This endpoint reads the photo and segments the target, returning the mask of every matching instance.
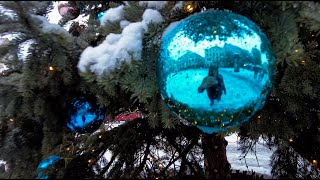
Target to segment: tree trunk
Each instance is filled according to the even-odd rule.
[[[204,134],[202,140],[202,145],[203,149],[204,157],[205,175],[207,179],[231,179],[231,166],[227,159],[226,152],[227,141],[225,140],[223,136],[214,134]]]

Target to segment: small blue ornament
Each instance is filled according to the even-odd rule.
[[[48,158],[42,161],[41,162],[38,166],[37,168],[38,174],[37,179],[48,179],[49,176],[45,173],[43,172],[52,166],[59,160],[60,160],[60,157],[58,156],[49,156]]]
[[[103,121],[105,116],[105,112],[100,108],[96,105],[92,101],[85,97],[79,97],[81,98],[77,98],[72,101],[71,106],[69,113],[69,122],[67,122],[67,126],[72,130],[70,131],[75,131],[79,133],[87,133],[95,131],[101,124]]]
[[[160,49],[160,57],[157,64],[157,74],[160,92],[163,99],[172,111],[189,124],[196,126],[204,132],[210,134],[225,131],[229,128],[237,126],[250,119],[258,110],[262,109],[268,96],[271,91],[273,78],[275,73],[275,58],[269,41],[264,33],[252,21],[245,17],[231,12],[211,10],[206,12],[197,13],[186,18],[172,25],[164,32]]]
[[[106,11],[98,13],[98,19],[99,23],[101,23],[103,15],[104,15]]]

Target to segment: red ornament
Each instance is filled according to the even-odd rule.
[[[114,120],[119,121],[129,121],[134,120],[140,118],[144,118],[145,116],[146,115],[139,111],[131,113],[122,113],[118,115],[114,118]]]
[[[58,10],[60,15],[65,18],[67,17],[71,19],[69,20],[72,20],[76,18],[80,15],[80,9],[77,5],[76,2],[72,1],[59,1],[58,6]]]

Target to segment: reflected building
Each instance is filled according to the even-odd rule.
[[[225,58],[226,53],[224,49],[225,48],[217,47],[219,46],[215,46],[207,49],[205,49],[205,58],[206,62],[205,63],[205,67],[210,67],[208,66],[212,65],[220,67],[225,67],[223,59]]]
[[[201,56],[196,53],[189,51],[188,50],[185,54],[178,59],[174,67],[174,71],[186,69],[193,68],[201,68],[205,62],[205,59]]]

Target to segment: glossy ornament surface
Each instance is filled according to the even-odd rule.
[[[49,177],[45,171],[46,171],[51,167],[58,161],[60,160],[60,157],[58,156],[50,156],[46,159],[45,159],[38,165],[37,170],[38,172],[37,179],[48,179]]]
[[[260,109],[264,106],[266,99],[272,88],[272,81],[275,71],[275,58],[270,44],[265,34],[261,31],[259,27],[246,17],[230,12],[213,10],[194,14],[176,23],[169,26],[163,34],[160,50],[160,54],[157,66],[157,74],[160,91],[163,99],[172,111],[178,115],[185,124],[191,124],[196,126],[204,132],[210,134],[226,130],[228,128],[236,126],[248,120]]]
[[[105,115],[105,114],[104,110],[98,107],[93,100],[90,99],[85,97],[81,97],[73,100],[70,107],[69,114],[69,118],[67,124],[71,131],[75,131],[79,133],[90,133],[95,131],[100,126],[104,119]]]

